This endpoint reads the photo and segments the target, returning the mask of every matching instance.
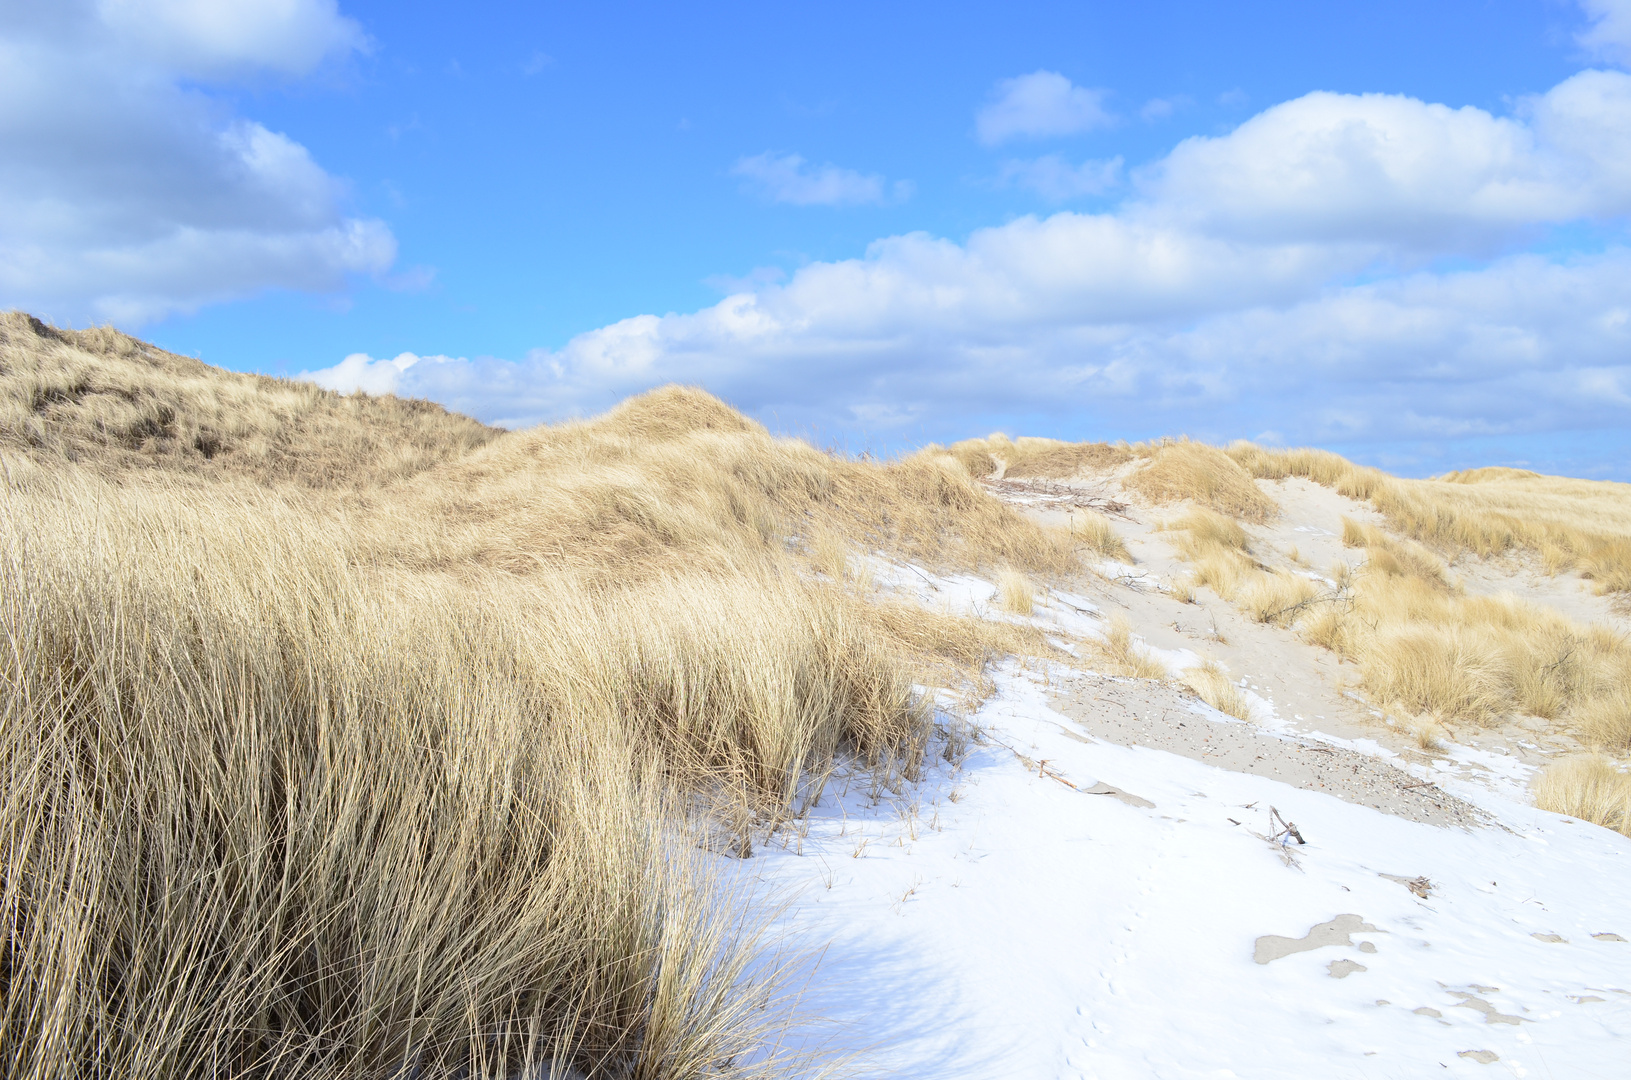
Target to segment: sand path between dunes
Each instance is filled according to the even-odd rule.
[[[1350,802],[1423,823],[1469,827],[1483,823],[1486,817],[1471,805],[1379,757],[1306,737],[1269,732],[1249,723],[1212,717],[1196,707],[1195,700],[1173,684],[1081,673],[1049,696],[1050,707],[1074,721],[1085,733],[1118,745],[1149,747],[1238,772],[1268,777],[1305,790],[1326,792]]]
[[[1420,821],[1470,825],[1466,806],[1432,785],[1414,786],[1426,775],[1522,789],[1537,768],[1581,748],[1561,725],[1528,716],[1487,728],[1456,724],[1451,748],[1421,748],[1407,730],[1387,723],[1358,690],[1358,668],[1284,628],[1260,624],[1203,587],[1188,604],[1166,589],[1189,571],[1160,525],[1186,513],[1186,505],[1153,506],[1108,475],[1037,484],[1014,481],[990,485],[994,493],[1042,524],[1064,527],[1108,502],[1122,510],[1107,517],[1133,558],[1133,574],[1084,577],[1070,587],[1126,621],[1146,645],[1165,650],[1185,649],[1218,663],[1235,683],[1267,705],[1265,729],[1202,719],[1183,687],[1107,679],[1100,689],[1063,692],[1055,706],[1095,736],[1120,744],[1152,746],[1234,770],[1272,777]],[[1371,508],[1302,478],[1257,482],[1281,506],[1281,516],[1268,526],[1246,525],[1254,557],[1267,566],[1323,575],[1337,562],[1356,568],[1366,556],[1341,544],[1342,518],[1381,526],[1383,518]],[[1546,578],[1521,558],[1498,560],[1461,559],[1453,571],[1470,592],[1510,592],[1582,621],[1631,626],[1584,583],[1566,576]],[[1332,739],[1355,744],[1367,754],[1331,743]],[[1054,492],[1040,498],[1030,488]]]

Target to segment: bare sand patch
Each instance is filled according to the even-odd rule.
[[[1329,921],[1313,926],[1302,938],[1293,938],[1277,935],[1264,935],[1255,940],[1254,961],[1259,964],[1266,964],[1289,955],[1331,946],[1353,946],[1352,933],[1377,932],[1377,928],[1356,914],[1339,914]]]
[[[1169,684],[1085,674],[1056,690],[1049,704],[1093,736],[1121,745],[1150,747],[1234,771],[1272,778],[1306,790],[1323,791],[1348,801],[1418,822],[1469,827],[1480,823],[1484,816],[1469,804],[1376,757],[1313,739],[1269,733],[1252,724],[1209,719],[1198,710],[1194,700]]]

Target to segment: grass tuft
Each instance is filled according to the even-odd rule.
[[[1225,452],[1201,443],[1177,440],[1133,448],[1148,460],[1126,476],[1126,485],[1158,503],[1187,500],[1220,514],[1253,522],[1265,522],[1278,515],[1278,505],[1257,487],[1252,476]]]
[[[54,466],[73,461],[111,476],[127,470],[158,471],[204,479],[235,478],[314,489],[372,490],[418,475],[500,438],[504,433],[424,400],[337,394],[308,383],[225,371],[157,348],[112,329],[64,330],[16,311],[0,313],[0,449]]]
[[[994,433],[986,438],[963,440],[946,449],[976,478],[991,476],[1001,469],[1004,476],[1014,478],[1070,479],[1084,471],[1111,468],[1132,459],[1132,453],[1125,444],[1087,443],[1070,443],[1051,439],[1024,437],[1013,439],[1001,433]]]
[[[1105,640],[1097,645],[1097,652],[1112,674],[1141,679],[1164,679],[1168,673],[1165,665],[1151,655],[1141,643],[1135,641],[1130,625],[1124,617],[1119,615],[1112,619],[1105,633]]]
[[[1029,616],[1033,613],[1035,587],[1023,573],[1012,569],[1005,569],[998,575],[997,586],[1000,608],[1008,613]]]
[[[889,772],[910,773],[927,733],[899,658],[878,644],[841,593],[784,581],[679,580],[657,593],[591,591],[566,578],[526,589],[509,580],[450,583],[357,562],[343,533],[269,494],[197,502],[187,489],[117,488],[84,479],[9,491],[0,524],[0,676],[11,690],[0,702],[0,840],[7,877],[0,1027],[13,1075],[234,1076],[511,1075],[554,1061],[589,1075],[728,1076],[786,1020],[769,983],[750,976],[760,953],[752,920],[709,869],[681,793],[721,794],[753,808],[789,804],[842,745]]]
[[[1131,557],[1121,538],[1107,519],[1091,511],[1072,516],[1070,527],[1072,539],[1100,557],[1127,563],[1131,561]]]
[[[1534,787],[1537,806],[1546,810],[1578,818],[1631,836],[1631,776],[1604,757],[1588,756],[1569,759],[1550,766],[1541,774]]]
[[[1193,690],[1202,701],[1226,715],[1251,723],[1257,719],[1256,712],[1249,700],[1236,684],[1231,681],[1215,661],[1207,661],[1203,664],[1185,670],[1182,675],[1183,682]]]
[[[725,886],[714,860],[750,854],[765,832],[817,796],[841,752],[889,788],[916,776],[932,725],[913,685],[973,680],[996,654],[1047,649],[1040,632],[863,600],[853,552],[879,550],[930,566],[1050,576],[1076,567],[1071,537],[1041,529],[987,495],[954,458],[936,450],[889,463],[843,460],[779,438],[703,392],[671,386],[630,400],[601,418],[506,434],[432,408],[215,371],[109,331],[62,332],[14,315],[0,327],[0,400],[26,403],[0,417],[0,681],[0,767],[8,778],[0,816],[8,888],[0,892],[0,1035],[13,1076],[512,1076],[568,1073],[660,1080],[797,1073],[774,1046],[792,1008],[778,997],[785,969],[761,945],[756,904]],[[156,410],[157,426],[122,421],[113,400]],[[207,426],[224,436],[205,451],[187,441]],[[376,449],[395,440],[413,451],[397,458]]]

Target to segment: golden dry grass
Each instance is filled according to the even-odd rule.
[[[1631,776],[1606,758],[1591,756],[1565,760],[1547,768],[1534,785],[1536,803],[1540,808],[1578,818],[1631,835]]]
[[[1112,619],[1105,632],[1105,641],[1090,643],[1108,673],[1143,679],[1161,679],[1167,676],[1167,668],[1134,639],[1130,624],[1125,617],[1119,615]]]
[[[1325,584],[1292,570],[1268,568],[1253,560],[1245,532],[1237,522],[1197,509],[1165,527],[1183,534],[1174,545],[1191,566],[1190,583],[1209,587],[1260,622],[1298,629],[1306,640],[1334,651],[1359,665],[1361,685],[1373,701],[1390,703],[1408,717],[1424,715],[1487,724],[1515,715],[1533,715],[1563,723],[1591,744],[1614,750],[1631,749],[1631,713],[1623,687],[1631,684],[1631,649],[1623,637],[1603,627],[1581,627],[1553,611],[1511,596],[1468,596],[1453,582],[1442,560],[1421,544],[1345,518],[1344,542],[1365,549],[1367,561],[1357,575],[1338,564]]]
[[[1001,433],[995,433],[985,438],[964,440],[951,445],[946,452],[954,457],[976,478],[991,476],[998,471],[1000,461],[1003,475],[1010,478],[1068,479],[1090,470],[1096,471],[1114,467],[1132,459],[1132,451],[1124,444],[1090,443],[1073,443],[1051,439],[1028,437],[1012,439]]]
[[[1445,732],[1441,724],[1430,717],[1419,717],[1407,724],[1407,729],[1417,748],[1426,751],[1442,750]]]
[[[1123,541],[1106,518],[1090,511],[1070,514],[1069,532],[1073,541],[1088,551],[1105,558],[1123,562],[1130,562],[1131,558]]]
[[[1394,529],[1442,549],[1486,556],[1520,550],[1535,552],[1548,572],[1575,569],[1606,593],[1631,591],[1631,484],[1543,476],[1518,470],[1484,469],[1427,480],[1391,480],[1377,491],[1373,501]]]
[[[938,686],[981,685],[981,672],[991,660],[1014,654],[1038,656],[1053,653],[1042,631],[1034,627],[927,610],[914,603],[877,601],[860,608],[884,639],[912,658],[918,679]]]
[[[1495,467],[1454,472],[1429,480],[1401,479],[1355,464],[1323,450],[1272,450],[1241,442],[1229,449],[1229,455],[1256,477],[1273,479],[1302,475],[1352,498],[1368,500],[1385,516],[1391,529],[1445,552],[1489,556],[1522,550],[1533,551],[1549,574],[1574,568],[1608,594],[1631,591],[1631,484],[1547,476],[1524,470]]]
[[[243,477],[262,483],[286,483],[325,489],[375,487],[408,477],[495,440],[502,432],[424,401],[337,394],[306,383],[228,372],[156,348],[110,328],[77,331],[56,329],[20,312],[0,312],[0,448],[45,461],[72,461],[115,475],[123,471],[157,469],[199,478]]]
[[[839,535],[851,548],[886,552],[931,568],[1014,569],[1047,576],[1069,573],[1077,564],[1071,539],[1063,530],[1044,530],[987,494],[957,461],[941,451],[925,451],[891,463],[848,461],[822,453],[802,441],[773,437],[762,427],[699,390],[669,387],[632,398],[596,419],[512,433],[385,496],[357,496],[376,524],[374,557],[422,569],[459,573],[482,567],[520,576],[563,570],[627,582],[692,571],[736,574],[782,557],[787,536]]]
[[[1256,712],[1247,698],[1237,685],[1229,679],[1216,662],[1208,661],[1198,666],[1186,669],[1182,674],[1182,681],[1210,706],[1227,715],[1249,722],[1257,719]]]
[[[1368,500],[1377,489],[1392,478],[1377,469],[1357,465],[1329,451],[1307,448],[1282,450],[1266,448],[1244,441],[1230,445],[1227,454],[1255,478],[1276,480],[1292,477],[1304,477],[1351,498]]]
[[[884,788],[915,775],[932,726],[912,684],[973,680],[995,654],[1047,649],[1039,632],[866,600],[857,551],[882,551],[933,566],[1055,576],[1075,566],[1071,537],[1039,529],[983,492],[954,457],[933,451],[888,464],[848,461],[778,438],[702,392],[667,387],[594,420],[505,434],[415,403],[331,395],[300,385],[220,373],[109,331],[63,332],[11,318],[0,392],[29,404],[0,438],[0,605],[7,697],[0,704],[0,843],[6,847],[0,1032],[11,1076],[512,1076],[551,1061],[599,1078],[791,1075],[799,1063],[763,1054],[790,1013],[773,1002],[782,968],[761,959],[753,906],[722,889],[707,852],[738,854],[819,793],[839,751],[860,760]],[[124,423],[113,402],[160,409],[157,429]],[[193,438],[206,430],[223,436],[207,454]],[[50,377],[73,392],[32,391]]]
[[[1022,573],[1012,569],[1006,569],[999,573],[996,583],[1000,609],[1006,612],[1024,616],[1030,616],[1034,608],[1035,585]]]
[[[1329,590],[1307,576],[1281,569],[1254,574],[1237,593],[1235,603],[1258,623],[1289,627],[1298,621],[1313,607],[1329,596]]]
[[[1255,522],[1267,521],[1279,514],[1277,504],[1257,488],[1252,475],[1227,454],[1217,448],[1186,440],[1173,440],[1132,448],[1147,462],[1125,476],[1125,485],[1157,503],[1168,503],[1189,500],[1200,506],[1234,518]]]
[[[115,487],[87,478],[35,474],[8,488],[0,521],[0,668],[9,692],[0,703],[0,839],[7,878],[0,1030],[11,1076],[387,1076],[415,1072],[503,1077],[553,1059],[593,1075],[713,1077],[763,1041],[765,988],[746,981],[755,935],[698,857],[679,790],[780,804],[811,795],[835,746],[848,745],[886,771],[910,771],[926,734],[904,667],[837,592],[791,580],[677,580],[662,589],[595,591],[570,580],[448,582],[359,563],[349,536],[302,501],[224,488],[208,503],[162,485]]]
[[[1373,700],[1396,702],[1410,711],[1485,724],[1518,713],[1561,721],[1598,746],[1619,747],[1631,743],[1631,716],[1616,707],[1631,676],[1631,650],[1622,636],[1602,626],[1581,626],[1552,611],[1513,596],[1470,596],[1457,589],[1436,557],[1412,541],[1393,539],[1374,529],[1360,529],[1370,559],[1356,579],[1352,606],[1333,612],[1310,636],[1360,664],[1362,681]]]
[[[1250,523],[1267,521],[1277,513],[1276,505],[1251,480],[1305,477],[1348,497],[1373,503],[1394,530],[1447,553],[1465,552],[1485,556],[1526,549],[1536,554],[1548,572],[1576,569],[1606,593],[1631,592],[1631,484],[1545,476],[1524,470],[1492,467],[1453,473],[1431,480],[1404,480],[1316,448],[1274,449],[1239,441],[1225,450],[1181,439],[1129,446],[1021,438],[999,435],[956,443],[948,450],[975,477],[991,475],[998,459],[1008,464],[1006,475],[1066,479],[1088,471],[1105,471],[1135,460],[1141,462],[1122,478],[1127,487],[1158,503],[1186,501]]]
[[[1165,523],[1163,531],[1182,533],[1174,542],[1179,554],[1192,564],[1187,587],[1209,587],[1223,599],[1233,601],[1239,597],[1243,587],[1258,576],[1260,567],[1250,554],[1247,535],[1238,522],[1214,511],[1198,507],[1178,519]]]
[[[1356,575],[1340,564],[1331,570],[1329,587],[1290,570],[1267,568],[1251,558],[1244,531],[1234,522],[1196,512],[1166,526],[1186,533],[1175,545],[1191,565],[1192,582],[1209,586],[1261,622],[1297,627],[1305,638],[1359,664],[1362,686],[1373,701],[1389,702],[1405,714],[1489,724],[1514,715],[1533,715],[1561,722],[1591,744],[1614,750],[1631,749],[1631,713],[1623,687],[1631,684],[1631,649],[1621,636],[1601,626],[1580,626],[1553,611],[1511,596],[1468,596],[1454,583],[1442,558],[1426,545],[1344,518],[1343,543],[1366,550],[1366,563]],[[1511,488],[1544,479],[1507,470],[1485,470],[1434,481],[1401,481],[1319,450],[1274,451],[1236,443],[1228,454],[1258,477],[1306,476],[1358,498],[1371,498],[1393,523],[1407,518],[1399,508],[1410,499],[1431,501],[1442,512],[1441,528],[1427,528],[1425,514],[1409,532],[1452,550],[1469,550],[1478,536],[1454,530],[1489,524],[1496,503],[1513,511],[1524,505]],[[1564,492],[1538,520],[1568,518],[1568,506],[1582,507],[1577,538],[1616,524],[1618,486],[1581,482]],[[1501,495],[1484,504],[1455,492],[1500,487]]]
[[[1184,438],[1132,445],[1084,442],[1072,443],[1057,440],[1023,437],[1014,440],[998,432],[986,438],[960,441],[946,450],[975,478],[990,476],[1001,470],[1005,478],[1073,479],[1085,473],[1103,473],[1136,461],[1121,482],[1158,504],[1186,501],[1229,516],[1261,523],[1278,515],[1278,506],[1253,483],[1253,474],[1228,452]]]
[[[1155,502],[1190,501],[1194,510],[1166,526],[1191,571],[1175,590],[1181,599],[1206,586],[1262,622],[1284,626],[1358,664],[1363,690],[1401,716],[1422,749],[1435,747],[1444,733],[1440,719],[1487,724],[1518,714],[1536,715],[1562,724],[1590,745],[1621,754],[1631,750],[1631,645],[1607,627],[1579,625],[1547,609],[1512,597],[1468,597],[1454,582],[1443,559],[1464,553],[1487,556],[1522,550],[1533,552],[1549,573],[1575,568],[1605,593],[1631,592],[1631,485],[1551,477],[1505,467],[1471,470],[1428,480],[1404,480],[1317,449],[1276,450],[1239,442],[1224,451],[1179,439],[1118,448],[994,437],[952,447],[976,475],[991,472],[993,458],[1056,478],[1138,462],[1122,477],[1125,485]],[[1366,551],[1366,564],[1356,573],[1338,562],[1324,584],[1288,568],[1272,569],[1255,558],[1240,521],[1266,522],[1275,506],[1250,480],[1303,477],[1374,506],[1398,535],[1345,519],[1343,542]],[[1189,680],[1228,703],[1226,685],[1202,668]],[[1581,815],[1603,821],[1603,811]]]

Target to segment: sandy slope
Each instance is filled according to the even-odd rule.
[[[1375,711],[1355,695],[1356,669],[1328,651],[1303,641],[1294,631],[1257,623],[1206,589],[1198,590],[1195,604],[1182,603],[1162,587],[1182,577],[1187,569],[1159,524],[1182,516],[1184,506],[1151,506],[1115,484],[1113,478],[1096,477],[1063,485],[1110,496],[1128,507],[1113,522],[1143,576],[1081,585],[1084,592],[1126,614],[1136,632],[1157,648],[1190,648],[1216,660],[1271,705],[1276,717],[1296,728],[1351,739],[1370,739],[1406,757],[1421,756],[1407,733],[1382,723]],[[1342,517],[1380,526],[1382,519],[1373,509],[1302,478],[1257,483],[1281,504],[1282,517],[1267,526],[1245,525],[1255,556],[1266,565],[1324,574],[1336,561],[1357,567],[1364,554],[1341,545]],[[1575,575],[1546,576],[1523,558],[1488,560],[1463,558],[1452,569],[1469,593],[1513,593],[1584,622],[1601,622],[1631,631],[1631,622]],[[1531,765],[1580,749],[1578,742],[1559,727],[1534,717],[1494,727],[1457,729],[1456,739],[1470,746],[1511,754]],[[1071,512],[1032,505],[1026,511],[1048,524],[1068,525]]]

